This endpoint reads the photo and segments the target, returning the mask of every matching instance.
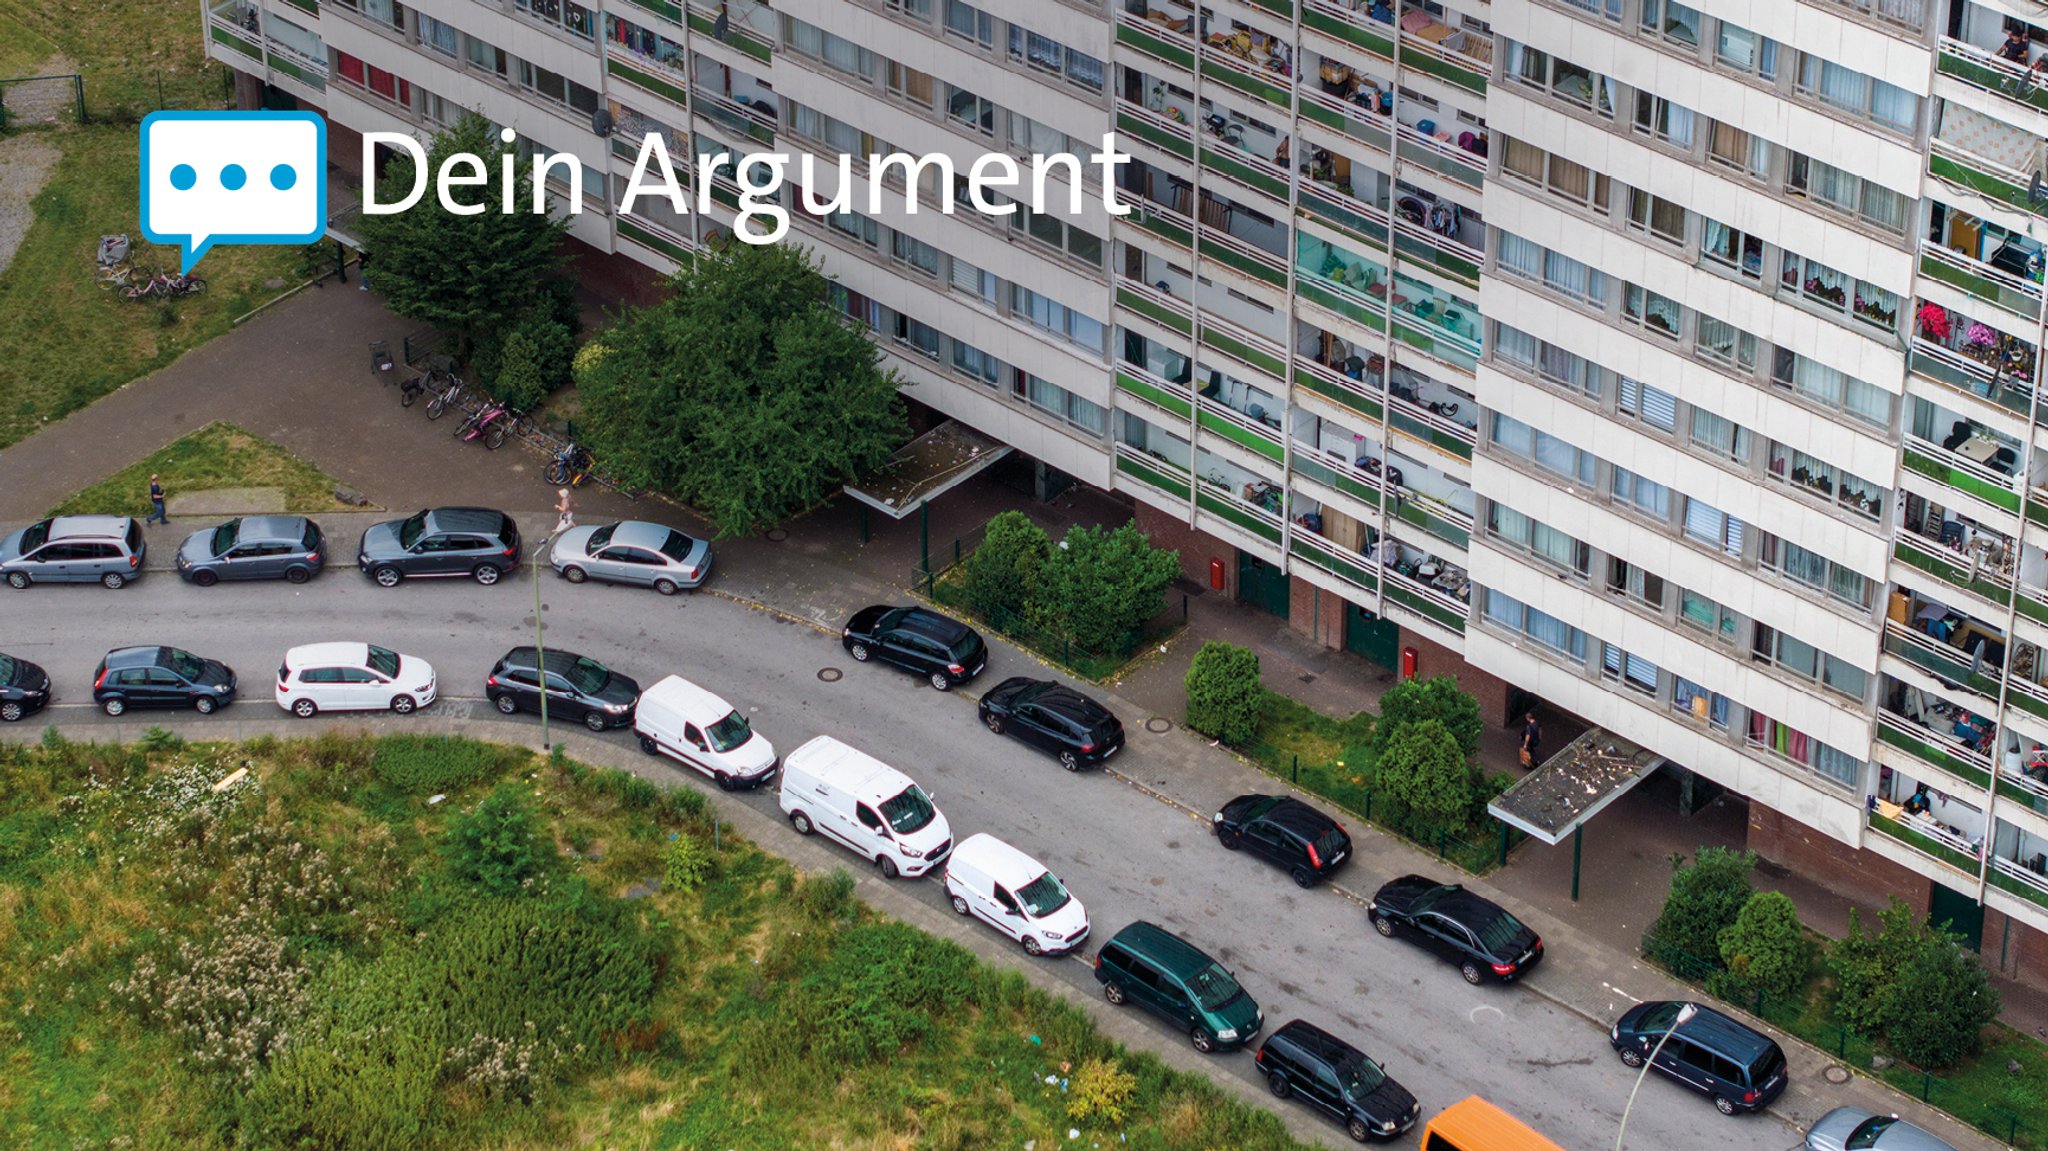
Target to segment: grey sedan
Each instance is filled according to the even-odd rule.
[[[1803,1146],[1809,1151],[1953,1151],[1951,1144],[1924,1130],[1895,1116],[1883,1116],[1857,1107],[1840,1107],[1821,1117],[1809,1131]]]
[[[301,516],[258,516],[235,519],[188,536],[179,549],[176,568],[183,579],[204,588],[223,580],[283,579],[302,584],[323,569],[325,558],[324,537],[318,525]]]
[[[650,587],[665,595],[700,586],[707,576],[713,559],[709,543],[662,525],[639,521],[626,521],[622,523],[573,527],[554,539],[549,560],[557,573],[574,584],[590,579]]]

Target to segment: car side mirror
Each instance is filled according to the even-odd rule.
[[[1018,908],[1013,906],[1005,906],[1003,909],[1005,914],[1011,916],[1020,916],[1022,911]]]

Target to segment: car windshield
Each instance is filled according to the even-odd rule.
[[[1521,922],[1508,912],[1498,911],[1492,918],[1468,925],[1474,930],[1483,948],[1496,957],[1505,957],[1518,945],[1518,940],[1526,930]]]
[[[1200,1007],[1210,1010],[1219,1009],[1241,994],[1241,988],[1235,979],[1218,964],[1212,963],[1188,981]]]
[[[692,538],[682,533],[671,530],[668,536],[659,549],[665,556],[678,563],[685,562],[696,542]]]
[[[189,652],[167,647],[160,649],[158,662],[159,666],[169,669],[188,682],[195,682],[201,679],[204,673],[204,662]]]
[[[1873,1116],[1855,1127],[1843,1144],[1846,1151],[1867,1151],[1875,1146],[1880,1135],[1897,1121],[1896,1117]]]
[[[1241,813],[1241,818],[1246,822],[1261,818],[1280,804],[1282,797],[1278,796],[1263,796],[1248,804]]]
[[[1663,1031],[1670,1028],[1682,1005],[1676,1002],[1664,1002],[1656,1005],[1642,1015],[1635,1026],[1636,1031],[1647,1033]]]
[[[1016,892],[1016,897],[1026,914],[1033,918],[1041,918],[1058,910],[1070,901],[1070,895],[1053,874],[1046,872]]]
[[[610,682],[611,674],[603,665],[580,655],[566,672],[566,677],[575,690],[586,695],[593,695],[600,691]]]
[[[749,722],[735,710],[709,727],[709,738],[715,750],[721,752],[732,751],[748,741],[751,734]],[[885,815],[889,810],[886,804],[884,808]]]
[[[594,529],[587,542],[587,550],[594,551],[607,545],[611,540],[617,525],[604,525]]]
[[[1352,1052],[1340,1058],[1335,1068],[1339,1082],[1348,1097],[1355,1100],[1370,1094],[1386,1082],[1386,1075],[1383,1069],[1361,1053]]]
[[[210,541],[210,554],[217,557],[226,553],[237,542],[240,520],[231,520],[215,529]]]
[[[895,833],[904,834],[914,833],[931,823],[937,813],[934,806],[918,786],[913,784],[904,791],[879,805],[881,813]]]
[[[367,654],[367,663],[369,668],[388,679],[397,677],[400,659],[397,653],[374,645],[368,645]]]
[[[421,512],[401,522],[398,531],[400,545],[408,549],[415,545],[424,533],[426,513]]]
[[[23,531],[20,547],[21,551],[25,554],[42,545],[48,538],[50,526],[50,520],[45,520],[32,525]]]

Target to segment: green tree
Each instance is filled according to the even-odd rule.
[[[1746,987],[1758,989],[1775,996],[1790,996],[1803,985],[1808,967],[1808,944],[1791,899],[1779,891],[1757,891],[1744,903],[1735,923],[1719,932],[1719,954],[1730,978]]]
[[[1918,944],[1897,974],[1885,1038],[1902,1059],[1925,1068],[1950,1068],[1963,1062],[1982,1050],[1982,1031],[2000,1014],[2000,999],[1976,957],[1963,949],[1958,936],[1923,925]]]
[[[505,338],[497,362],[495,374],[488,386],[493,396],[517,411],[529,411],[547,396],[548,389],[543,381],[537,349],[524,328],[515,328]]]
[[[1154,548],[1132,521],[1112,530],[1093,526],[1072,528],[1040,567],[1030,602],[1039,627],[1069,636],[1078,647],[1094,653],[1121,654],[1132,647],[1136,633],[1164,608],[1165,591],[1180,571],[1178,551]]]
[[[1755,854],[1716,847],[1701,847],[1690,864],[1680,855],[1672,855],[1673,874],[1670,889],[1660,915],[1645,937],[1645,952],[1681,975],[1693,978],[1704,977],[1720,955],[1720,933],[1734,924],[1751,895],[1751,877],[1755,864]]]
[[[1402,724],[1377,760],[1377,785],[1390,797],[1404,804],[1416,815],[1436,827],[1456,827],[1464,822],[1472,806],[1473,776],[1454,735],[1444,723],[1433,717]]]
[[[409,319],[433,325],[456,339],[458,356],[467,360],[478,340],[530,311],[565,260],[559,244],[565,226],[546,213],[532,213],[531,169],[515,162],[511,193],[516,211],[501,211],[506,189],[500,156],[511,152],[481,115],[468,114],[428,145],[428,189],[415,205],[403,212],[361,216],[358,227],[371,257],[374,284],[392,310]],[[471,189],[451,189],[456,204],[481,204],[485,210],[472,215],[452,213],[442,206],[432,178],[450,157],[465,153],[481,158],[486,182]],[[377,184],[380,203],[401,202],[413,189],[416,168],[409,154],[401,151],[389,162]]]
[[[666,491],[709,516],[722,536],[744,533],[800,511],[885,462],[907,433],[896,377],[881,367],[878,352],[868,334],[846,323],[827,301],[829,284],[797,248],[733,243],[702,254],[670,280],[670,296],[652,307],[630,310],[602,337],[606,350],[579,378],[589,445],[626,484]]]
[[[1376,747],[1383,756],[1403,726],[1426,720],[1437,720],[1452,737],[1463,756],[1470,757],[1476,750],[1484,726],[1476,698],[1462,689],[1453,677],[1439,676],[1427,679],[1409,679],[1389,688],[1382,697],[1380,714],[1374,733]]]
[[[1258,655],[1249,649],[1216,641],[1207,641],[1197,653],[1183,682],[1187,693],[1187,727],[1232,745],[1243,745],[1256,736],[1260,725],[1265,691],[1260,681]]]
[[[476,809],[452,820],[443,845],[456,875],[498,895],[516,893],[527,880],[541,875],[556,853],[552,840],[544,838],[535,815],[515,785],[501,784],[482,800]]]
[[[998,514],[988,522],[982,541],[963,563],[964,589],[970,608],[1000,627],[1013,627],[1022,620],[1036,583],[1038,573],[1052,547],[1046,532],[1021,511],[1010,510]]]

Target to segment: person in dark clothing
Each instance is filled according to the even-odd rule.
[[[1534,709],[1526,712],[1521,741],[1520,760],[1523,765],[1529,767],[1535,766],[1541,738],[1541,731]]]
[[[2006,30],[2006,40],[1997,51],[1998,56],[2011,62],[2023,65],[2028,63],[2030,41],[2027,29],[2017,26],[2009,26]]]
[[[149,496],[151,511],[145,522],[147,526],[157,523],[168,523],[164,491],[157,474],[152,474],[149,483]]]
[[[369,264],[369,253],[365,249],[358,252],[358,283],[359,291],[368,291],[367,269]]]

